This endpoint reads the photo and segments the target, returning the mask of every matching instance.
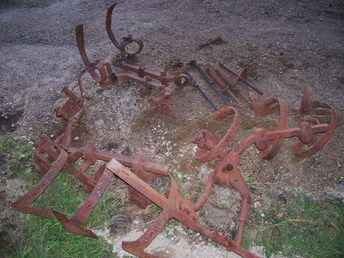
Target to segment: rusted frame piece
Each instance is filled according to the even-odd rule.
[[[235,238],[236,243],[240,245],[245,224],[249,213],[251,200],[249,190],[239,170],[240,160],[240,155],[248,148],[252,145],[255,144],[257,148],[264,142],[268,146],[275,146],[276,142],[284,138],[295,138],[301,139],[304,132],[303,132],[301,128],[289,128],[285,129],[279,129],[273,130],[259,129],[234,146],[219,163],[215,170],[214,181],[216,184],[225,185],[232,187],[240,193],[241,197],[241,208],[239,218],[239,229]],[[311,133],[314,134],[325,133],[329,131],[332,125],[324,124],[319,124],[311,127]]]
[[[242,103],[242,97],[239,93],[238,89],[234,88],[233,85],[227,83],[217,69],[215,69],[209,65],[208,65],[206,69],[206,71],[208,75],[215,83],[221,91],[224,95],[225,94],[229,93],[230,97],[237,103]]]
[[[33,207],[33,201],[43,194],[50,184],[52,184],[55,179],[59,174],[65,165],[67,161],[68,155],[64,150],[60,149],[58,157],[51,165],[47,172],[43,176],[41,180],[32,190],[21,197],[16,201],[11,203],[11,207],[23,213],[29,214],[33,214],[45,218],[54,218],[54,215],[52,209],[46,208],[37,208]]]
[[[223,120],[227,116],[233,116],[233,121],[230,127],[227,131],[225,135],[220,139],[209,131],[204,129],[200,130],[199,135],[192,142],[198,145],[197,151],[195,156],[198,161],[207,162],[211,160],[217,160],[222,158],[226,154],[228,145],[232,141],[236,134],[236,133],[240,126],[240,122],[239,115],[236,109],[229,106],[225,106],[215,113],[214,115],[217,120]]]
[[[247,69],[245,68],[241,71],[239,75],[234,72],[228,68],[228,67],[221,63],[219,63],[219,67],[223,70],[226,71],[228,76],[231,76],[232,83],[233,81],[235,85],[241,82],[246,86],[251,89],[257,94],[259,95],[263,95],[263,92],[260,90],[247,80]]]
[[[72,117],[69,121],[60,135],[58,135],[54,141],[45,135],[41,136],[39,143],[36,146],[35,152],[33,154],[33,159],[34,163],[41,174],[45,175],[50,168],[52,162],[58,158],[58,152],[61,148],[68,153],[68,158],[62,171],[65,171],[76,177],[82,184],[86,192],[91,192],[95,186],[98,178],[98,171],[94,177],[85,175],[84,173],[89,167],[95,163],[95,161],[92,157],[88,156],[86,152],[84,156],[81,155],[77,157],[75,155],[71,156],[68,149],[71,143],[72,139],[72,132],[76,124],[79,120],[83,111],[82,109]],[[73,165],[74,162],[82,157],[85,158],[78,171]],[[67,101],[64,105],[69,105]]]
[[[221,100],[222,104],[229,104],[230,102],[230,100],[228,96],[224,94],[215,86],[215,82],[214,82],[197,62],[196,60],[193,60],[189,62],[189,65],[193,68],[197,70],[197,71],[206,82],[208,85]],[[204,95],[208,98],[209,98],[206,94]]]
[[[168,175],[166,167],[147,161],[140,159],[134,159],[120,155],[116,155],[103,152],[97,152],[93,146],[89,145],[79,149],[70,149],[69,151],[71,160],[75,160],[82,156],[86,160],[75,173],[72,174],[75,176],[80,176],[84,174],[96,160],[108,162],[116,156],[117,159],[135,169],[137,176],[147,182],[152,182],[156,177]],[[55,211],[53,211],[55,216],[64,227],[66,231],[75,234],[96,238],[96,236],[90,229],[83,227],[93,209],[111,183],[113,176],[108,170],[105,170],[105,165],[99,167],[95,175],[95,185],[87,199],[82,203],[73,217],[69,219],[63,214]],[[140,207],[145,208],[152,202],[135,189],[129,186],[129,199]]]
[[[143,42],[141,40],[135,39],[130,35],[123,37],[121,41],[119,43],[117,40],[112,30],[112,17],[113,11],[117,4],[118,3],[114,3],[107,9],[106,16],[106,30],[109,38],[115,47],[120,50],[122,59],[129,59],[134,57],[141,52],[144,46]],[[129,52],[131,51],[127,48],[133,44],[137,46],[136,50],[133,52]]]
[[[279,115],[280,113],[279,123],[276,129],[271,129],[259,128],[243,142],[248,142],[256,144],[257,148],[262,152],[262,157],[267,158],[276,153],[276,149],[280,142],[284,138],[298,138],[300,142],[294,148],[295,155],[306,155],[310,155],[321,149],[329,140],[332,136],[336,127],[337,120],[336,111],[329,106],[313,101],[303,100],[302,103],[311,103],[312,107],[307,110],[312,110],[320,107],[321,114],[327,113],[330,117],[330,122],[322,124],[318,122],[314,124],[313,120],[309,121],[305,120],[301,121],[300,127],[292,128],[288,128],[288,107],[286,102],[278,98],[267,98],[259,101],[256,99],[253,103],[256,114],[265,115],[271,113],[276,106],[280,108]],[[233,137],[238,127],[238,121],[235,114],[233,122],[226,135],[220,140],[210,132],[206,130],[201,130],[200,135],[193,141],[199,146],[196,154],[196,158],[204,162],[221,158],[228,148],[228,144]],[[309,145],[308,150],[303,154],[300,151],[301,145]],[[226,107],[227,112],[237,113],[233,107]],[[321,135],[319,141],[315,141],[317,133]],[[220,119],[222,111],[214,115]],[[220,141],[227,144],[220,145]],[[250,142],[253,137],[255,142]]]
[[[56,117],[61,118],[67,122],[73,118],[83,107],[84,101],[83,93],[80,87],[80,97],[76,95],[73,91],[65,87],[62,91],[67,99],[63,105],[56,108],[55,113]]]
[[[229,240],[224,236],[201,225],[197,220],[197,216],[195,208],[190,200],[184,199],[180,194],[176,183],[171,178],[171,185],[168,198],[167,198],[156,191],[148,184],[143,181],[135,175],[127,168],[114,159],[107,164],[107,169],[119,177],[157,205],[163,210],[158,219],[154,221],[148,229],[138,240],[130,242],[123,242],[122,245],[123,249],[139,257],[156,258],[159,256],[152,255],[145,252],[145,249],[159,233],[161,233],[169,220],[173,218],[178,220],[185,226],[199,233],[224,246],[227,250],[232,251],[245,258],[253,258],[257,256],[239,247],[235,241]]]
[[[111,183],[112,183],[113,175],[106,170],[105,171],[105,166],[101,166],[97,173],[99,177],[95,186],[93,190],[84,202],[80,205],[78,209],[71,219],[69,219],[63,214],[57,211],[53,211],[54,216],[56,217],[58,221],[62,224],[66,231],[77,235],[81,235],[94,238],[98,237],[89,229],[82,226],[85,224],[93,209],[104,193]]]
[[[173,76],[168,74],[166,70],[158,71],[148,70],[140,66],[130,65],[132,64],[121,63],[118,67],[123,71],[117,72],[117,78],[120,80],[133,80],[148,86],[158,89],[159,93],[155,96],[150,99],[152,103],[153,109],[161,113],[172,115],[172,106],[171,97],[173,92],[175,88],[172,84],[173,83],[178,86],[183,86],[188,83],[190,78],[186,74],[182,73]]]
[[[111,41],[121,52],[121,61],[117,64],[122,70],[115,74],[111,66],[112,61],[108,60],[98,60],[92,63],[88,58],[85,47],[84,28],[82,24],[76,26],[75,30],[77,45],[82,59],[87,71],[96,82],[101,86],[107,86],[114,83],[119,80],[133,80],[158,89],[161,91],[158,95],[151,98],[154,109],[161,112],[161,113],[172,114],[172,110],[171,95],[174,89],[169,84],[173,82],[179,86],[185,85],[181,82],[184,80],[179,80],[180,76],[169,76],[166,71],[156,72],[147,70],[143,68],[127,64],[124,61],[140,53],[143,47],[143,42],[137,39],[133,39],[131,35],[122,38],[120,42],[116,39],[112,30],[112,14],[117,3],[115,3],[107,9],[106,18],[106,31]],[[138,46],[134,52],[130,52],[130,48],[134,45]],[[81,80],[79,77],[79,86],[82,91]]]
[[[42,159],[40,155],[35,154],[35,163],[42,169],[48,169],[43,176],[41,182],[32,190],[26,194],[13,204],[12,207],[17,209],[22,212],[32,214],[46,218],[56,218],[64,227],[66,231],[71,233],[95,238],[97,236],[90,230],[83,227],[92,210],[103,194],[111,183],[112,174],[104,172],[105,166],[100,167],[96,172],[94,178],[84,175],[85,171],[94,163],[87,160],[81,165],[79,170],[75,170],[72,164],[73,158],[72,161],[69,153],[59,146],[58,146],[47,137],[43,137],[37,151],[41,152],[45,151],[48,155],[48,159],[52,159],[56,154],[52,148],[54,145],[60,152],[58,158],[50,165],[47,161]],[[70,220],[63,214],[52,209],[32,208],[32,202],[41,195],[42,195],[47,188],[63,170],[69,171],[74,176],[79,179],[84,186],[87,192],[91,192],[87,199],[80,206],[78,210]]]
[[[208,200],[210,194],[211,194],[214,184],[216,184],[230,187],[238,191],[241,197],[241,206],[239,218],[239,228],[234,240],[237,246],[241,245],[242,238],[245,224],[247,220],[249,213],[251,201],[250,192],[248,187],[238,168],[239,162],[239,156],[237,156],[229,162],[226,162],[226,156],[230,150],[229,145],[233,140],[240,126],[239,114],[235,108],[227,106],[215,113],[215,119],[223,119],[227,116],[233,115],[233,120],[230,127],[224,136],[220,139],[207,130],[201,130],[200,135],[194,141],[197,145],[196,159],[202,162],[207,162],[213,160],[218,160],[219,162],[213,172],[208,177],[205,182],[205,190],[195,205],[197,210],[201,208]]]
[[[107,86],[116,82],[119,80],[133,80],[160,90],[160,94],[152,99],[155,109],[157,109],[164,113],[171,114],[171,95],[173,91],[169,85],[169,83],[173,81],[178,83],[177,77],[169,77],[165,71],[158,73],[146,70],[141,67],[137,67],[132,65],[122,63],[120,66],[123,69],[117,74],[113,72],[110,62],[105,60],[101,61],[90,62],[86,52],[84,40],[84,32],[83,25],[78,25],[75,29],[77,45],[82,59],[86,68],[86,70],[97,83],[101,86]],[[81,80],[79,79],[80,90],[81,88]]]
[[[82,148],[73,148],[66,145],[63,147],[52,141],[47,136],[43,136],[38,146],[34,155],[34,160],[43,176],[41,182],[32,190],[12,204],[12,207],[22,212],[32,214],[46,218],[56,218],[64,227],[66,231],[71,233],[95,238],[96,236],[91,230],[83,226],[98,201],[111,183],[113,175],[106,170],[104,165],[99,167],[95,173],[94,177],[85,175],[86,171],[98,160],[103,161],[109,161],[115,157],[125,164],[133,168],[139,177],[148,182],[152,182],[153,179],[159,176],[164,176],[168,175],[168,168],[145,160],[127,157],[120,154],[116,155],[104,152],[97,152],[93,146],[89,145]],[[86,191],[91,193],[81,205],[72,218],[68,219],[66,215],[51,209],[41,208],[34,208],[32,205],[33,201],[39,197],[62,171],[67,171],[77,178],[84,186]],[[129,186],[129,195],[131,200],[141,207],[144,208],[152,202],[139,192]],[[84,160],[78,170],[74,168],[73,163],[81,158]],[[67,136],[63,136],[56,139],[61,139]]]
[[[104,152],[97,152],[93,146],[89,145],[82,148],[67,148],[67,152],[61,150],[68,155],[65,160],[64,164],[57,173],[64,169],[80,180],[80,182],[84,185],[87,192],[92,192],[82,204],[70,220],[62,213],[49,209],[46,211],[38,210],[31,211],[28,207],[21,205],[23,201],[19,200],[18,204],[13,207],[21,208],[21,211],[29,211],[33,214],[44,217],[53,218],[57,218],[64,227],[66,231],[71,233],[95,238],[96,237],[91,230],[83,227],[84,224],[98,201],[111,183],[113,175],[104,170],[105,166],[100,166],[93,177],[85,175],[86,171],[94,164],[96,160],[107,161],[111,160],[114,156],[123,163],[134,168],[138,176],[148,182],[150,182],[158,176],[164,176],[168,175],[167,171],[167,167],[161,166],[151,162],[140,159],[135,159],[120,155],[115,155]],[[129,194],[130,200],[134,201],[139,206],[144,208],[152,202],[147,199],[135,190],[129,186]],[[51,142],[42,143],[42,147],[45,146],[44,150],[52,156],[56,155],[48,148],[55,143]],[[72,164],[81,158],[85,160],[77,171]],[[44,176],[44,178],[50,175],[49,169]]]
[[[146,78],[147,81],[151,81],[154,80],[158,81],[162,84],[167,84],[172,82],[176,82],[176,76],[170,76],[167,72],[166,70],[158,71],[154,71],[148,70],[141,66],[138,66],[125,63],[123,63],[118,66],[125,71],[130,72],[141,78]]]

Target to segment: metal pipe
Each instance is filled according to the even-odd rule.
[[[205,81],[207,82],[209,86],[216,94],[221,100],[223,104],[226,104],[231,103],[231,102],[228,96],[225,95],[215,87],[215,83],[212,79],[211,80],[207,74],[200,66],[195,60],[193,60],[189,62],[189,65],[197,70]]]
[[[198,90],[203,97],[209,104],[213,110],[214,111],[218,110],[217,106],[213,103],[213,102],[201,88],[193,78],[190,73],[186,72],[185,73],[185,74],[187,78],[190,82],[193,87]]]
[[[243,82],[246,86],[250,88],[260,95],[263,95],[263,92],[261,91],[251,83],[248,81],[243,79],[238,75],[223,64],[219,62],[219,66],[229,73],[236,76],[239,79],[237,80]]]
[[[206,71],[209,76],[218,86],[219,87],[223,90],[223,92],[229,93],[231,97],[235,102],[240,103],[240,102],[233,91],[229,86],[230,85],[226,85],[226,83],[223,79],[219,77],[215,70],[211,67],[208,67]]]

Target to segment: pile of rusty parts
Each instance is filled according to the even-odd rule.
[[[142,50],[144,43],[129,36],[118,42],[111,31],[111,18],[114,5],[107,10],[106,29],[111,40],[121,53],[121,60],[117,66],[122,72],[114,73],[109,62],[102,61],[90,62],[85,51],[82,25],[77,26],[76,31],[78,45],[82,59],[86,66],[79,79],[79,94],[73,89],[65,88],[63,91],[66,97],[65,103],[56,109],[56,116],[65,121],[65,128],[54,140],[43,135],[36,146],[34,153],[34,163],[43,177],[41,181],[30,191],[13,203],[12,207],[24,213],[37,215],[44,218],[57,219],[69,233],[91,237],[97,237],[92,231],[84,226],[93,208],[115,178],[119,178],[128,185],[130,201],[143,208],[153,203],[163,209],[158,218],[154,220],[144,234],[136,241],[122,243],[123,249],[139,257],[158,257],[144,251],[164,228],[170,219],[176,219],[186,227],[204,236],[243,257],[248,258],[257,256],[241,247],[244,227],[248,217],[251,203],[250,191],[239,169],[241,154],[252,145],[256,147],[262,159],[271,159],[276,155],[285,139],[294,137],[297,141],[293,146],[293,151],[299,158],[304,158],[317,152],[331,139],[336,127],[336,111],[328,105],[313,99],[309,88],[305,89],[300,108],[297,111],[298,127],[289,127],[289,113],[287,103],[278,97],[266,97],[259,90],[246,80],[245,71],[237,75],[220,63],[219,69],[209,66],[204,69],[194,61],[190,62],[189,67],[196,69],[224,103],[219,109],[198,85],[189,72],[185,71],[173,76],[164,71],[159,73],[148,71],[141,67],[126,64],[125,60],[132,58]],[[101,86],[114,84],[118,79],[133,80],[161,89],[161,95],[156,98],[154,103],[164,112],[171,112],[170,97],[172,92],[170,84],[184,85],[188,83],[197,88],[215,111],[215,117],[220,120],[227,118],[231,119],[231,124],[225,135],[220,137],[207,130],[201,130],[193,142],[197,145],[196,160],[204,163],[216,161],[216,167],[204,181],[205,188],[196,202],[182,196],[175,181],[170,176],[170,189],[167,195],[158,192],[150,185],[155,178],[169,175],[167,167],[139,158],[99,151],[91,144],[81,147],[76,147],[72,145],[73,131],[77,127],[83,113],[86,100],[80,78],[86,71]],[[238,221],[238,232],[233,240],[200,224],[198,212],[206,203],[215,185],[227,186],[239,192],[241,197],[241,208]],[[52,209],[33,207],[33,203],[48,187],[60,173],[69,173],[80,181],[86,192],[90,193],[72,218],[68,218],[63,214]],[[255,128],[253,132],[238,142],[233,141],[240,127],[240,118],[237,109],[226,104],[234,101],[240,103],[247,103],[257,118],[276,114],[280,117],[274,128]],[[92,166],[98,162],[102,163],[91,177]],[[133,51],[129,50],[133,43],[137,48]],[[243,85],[247,86],[245,92],[240,89]]]

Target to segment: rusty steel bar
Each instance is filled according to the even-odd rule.
[[[67,161],[68,156],[66,152],[60,149],[60,153],[57,159],[52,163],[50,168],[45,174],[42,178],[38,185],[33,188],[32,190],[21,197],[15,202],[11,203],[11,207],[12,207],[24,213],[30,214],[34,214],[46,218],[54,218],[54,216],[51,209],[41,208],[36,208],[32,206],[35,199],[37,199],[48,187],[55,179],[61,171],[65,165]]]
[[[101,169],[102,169],[102,174],[96,184],[93,191],[87,198],[80,206],[78,210],[71,219],[67,219],[66,216],[54,210],[54,215],[60,222],[64,227],[66,231],[74,234],[83,235],[91,237],[96,237],[96,235],[90,230],[82,227],[82,224],[84,224],[91,213],[93,208],[102,196],[108,187],[112,182],[113,175],[106,170],[104,165]]]
[[[197,70],[201,76],[206,82],[208,85],[215,93],[221,100],[223,104],[228,104],[230,103],[230,99],[219,90],[216,88],[215,83],[208,75],[198,63],[194,60],[193,60],[189,62],[189,65]]]
[[[227,73],[235,77],[236,80],[241,82],[248,87],[255,91],[257,94],[262,95],[263,95],[263,92],[260,90],[247,80],[246,76],[246,72],[247,71],[243,70],[240,75],[238,75],[234,72],[232,71],[226,66],[222,63],[219,63],[219,65],[223,70],[227,71]],[[245,76],[242,75],[244,74]]]
[[[235,95],[237,96],[238,100],[240,100],[241,103],[244,103],[248,101],[247,98],[249,97],[242,94],[242,91],[239,87],[238,89],[238,84],[237,82],[232,84],[221,71],[215,68],[214,67],[214,71],[217,77],[225,84],[226,88],[227,89]]]
[[[268,144],[265,144],[265,142],[261,143],[263,144],[257,144],[257,147],[260,151],[260,155],[262,159],[270,159],[274,157],[277,153],[281,146],[281,143],[283,139],[283,137],[278,138],[278,137]],[[279,98],[276,98],[276,101],[279,107],[279,121],[277,126],[277,130],[289,129],[288,128],[288,104],[283,100]]]
[[[215,83],[221,90],[222,94],[226,93],[228,92],[231,97],[236,103],[240,103],[240,101],[235,94],[232,88],[231,87],[227,87],[226,82],[221,78],[220,78],[216,72],[212,67],[208,66],[206,69],[206,71],[208,75]]]
[[[257,95],[251,92],[249,94],[250,102],[250,106],[254,113],[256,117],[263,117],[267,115],[272,114],[274,111],[278,106],[278,99],[275,97],[260,97]]]
[[[194,79],[191,75],[190,73],[186,72],[185,73],[192,86],[193,87],[197,90],[208,103],[212,110],[214,111],[218,110],[217,106],[214,103],[201,88]]]
[[[145,77],[151,80],[153,80],[153,79],[158,81],[162,84],[166,84],[170,82],[175,82],[176,79],[175,76],[171,76],[167,73],[168,72],[163,70],[159,71],[154,71],[148,70],[141,66],[138,66],[125,63],[122,63],[118,66],[122,69],[128,72],[132,72],[133,73],[141,78]]]
[[[227,106],[222,108],[217,112],[215,114],[215,118],[219,119],[223,119],[225,116],[234,115],[233,121],[231,127],[227,131],[225,136],[221,139],[219,139],[215,136],[208,130],[201,130],[199,135],[192,141],[200,148],[198,148],[195,156],[197,160],[204,162],[223,157],[225,151],[227,146],[233,139],[236,133],[240,126],[239,113],[232,107]]]

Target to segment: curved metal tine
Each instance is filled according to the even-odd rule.
[[[328,130],[321,136],[320,137],[317,142],[316,142],[307,149],[303,149],[301,144],[297,143],[293,146],[293,150],[296,156],[301,159],[308,157],[314,154],[319,151],[328,143],[335,132],[335,130],[337,126],[337,116],[336,112],[333,108],[331,111],[331,121],[328,126],[329,126]]]
[[[46,218],[53,218],[52,210],[44,208],[35,208],[32,206],[34,201],[45,192],[49,185],[53,183],[56,178],[61,172],[67,161],[68,155],[64,150],[61,150],[59,156],[52,164],[50,168],[42,178],[40,181],[33,189],[22,196],[13,203],[11,203],[12,208],[14,208],[24,213],[31,214]]]
[[[279,122],[277,128],[279,130],[283,130],[288,128],[288,104],[283,100],[279,98],[277,98],[278,103],[279,107]],[[279,137],[272,141],[266,149],[261,151],[261,157],[264,159],[268,160],[273,158],[277,153],[281,146],[282,140],[283,142],[283,137]]]
[[[91,66],[91,62],[90,62],[88,57],[86,53],[84,35],[84,25],[82,24],[80,24],[75,27],[76,39],[78,50],[79,48],[80,55],[86,67],[87,68]]]
[[[151,243],[164,229],[170,218],[170,216],[167,210],[163,210],[157,219],[153,221],[149,228],[144,232],[144,234],[134,241],[123,241],[122,244],[122,248],[127,251],[139,257],[152,258],[160,258],[160,256],[158,256],[145,252],[145,250]]]
[[[116,39],[114,34],[112,30],[112,16],[113,10],[117,4],[118,3],[114,3],[107,9],[106,18],[106,29],[108,36],[113,44],[114,44],[114,46],[120,50],[122,50],[122,49],[119,43]]]
[[[249,215],[251,203],[251,197],[249,189],[243,177],[240,172],[237,169],[236,171],[232,171],[232,172],[229,177],[229,185],[236,189],[238,191],[241,196],[241,203],[239,219],[239,228],[234,240],[240,247],[242,241],[244,230],[245,225]]]
[[[63,214],[53,210],[55,216],[67,231],[74,234],[87,236],[90,237],[96,237],[94,233],[90,230],[82,226],[86,221],[90,215],[93,209],[102,196],[105,192],[108,187],[112,182],[113,175],[109,170],[105,170],[105,166],[103,166],[101,170],[102,175],[100,177],[91,194],[87,198],[79,207],[77,211],[70,220]]]
[[[77,235],[80,235],[93,238],[97,238],[96,234],[91,231],[90,229],[86,228],[84,228],[71,220],[68,219],[64,214],[53,210],[52,212],[57,220],[59,221],[67,232]]]

